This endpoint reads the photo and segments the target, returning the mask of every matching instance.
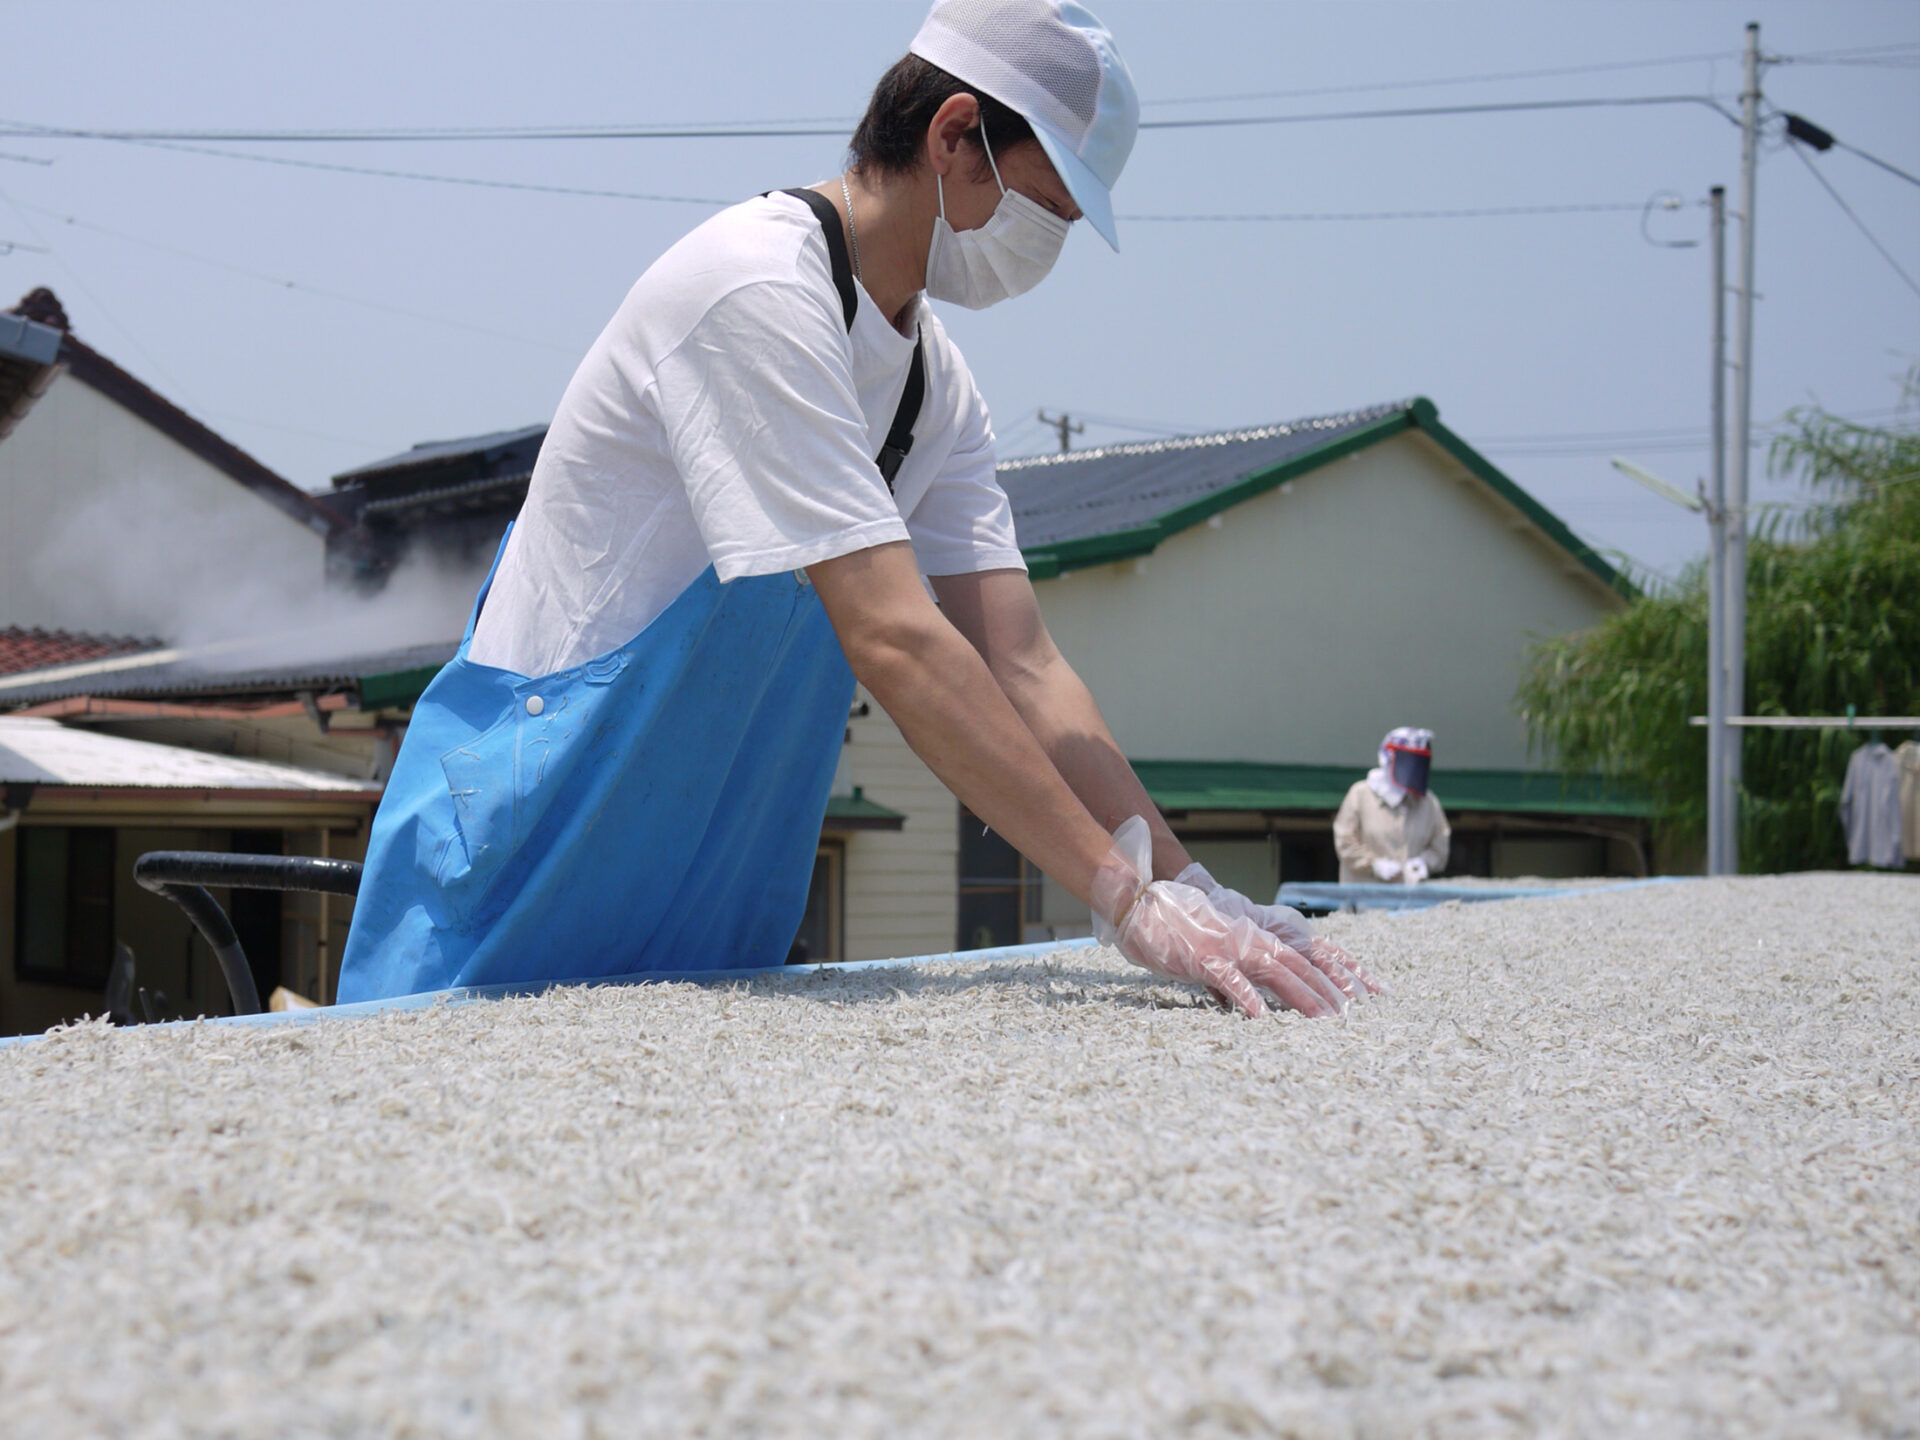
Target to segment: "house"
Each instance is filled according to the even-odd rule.
[[[310,768],[116,736],[43,717],[0,716],[0,918],[0,1034],[28,1033],[103,1010],[103,991],[117,942],[132,944],[140,985],[165,995],[165,1013],[186,1016],[229,1013],[226,985],[205,942],[170,901],[139,888],[132,879],[133,861],[149,850],[182,849],[327,855],[333,835],[364,836],[380,794],[378,782]],[[331,912],[326,896],[243,891],[217,895],[239,932],[263,996],[280,984],[308,995],[324,993],[345,934],[345,913]]]
[[[400,454],[334,476],[329,504],[342,522],[326,539],[326,568],[329,580],[376,594],[405,560],[416,560],[470,576],[469,596],[478,590],[506,528],[520,509],[547,426],[537,425],[460,440],[422,443]]]
[[[281,594],[290,576],[317,590],[325,538],[339,523],[327,508],[75,336],[57,296],[41,287],[0,317],[0,626],[178,638],[184,627],[227,609],[252,607]]]

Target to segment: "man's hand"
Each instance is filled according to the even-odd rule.
[[[1425,861],[1418,857],[1413,857],[1406,862],[1403,873],[1405,881],[1409,886],[1421,884],[1427,880],[1429,872]]]
[[[1372,871],[1380,881],[1390,883],[1400,876],[1402,868],[1400,863],[1386,857],[1380,857],[1373,860],[1371,864]]]
[[[1349,1004],[1332,982],[1305,959],[1245,918],[1224,916],[1197,888],[1174,881],[1151,882],[1151,838],[1144,820],[1133,816],[1115,831],[1112,850],[1095,876],[1092,900],[1096,937],[1142,967],[1173,979],[1203,984],[1253,1019],[1268,1012],[1262,989],[1306,1016],[1337,1015]]]
[[[1296,953],[1303,956],[1352,1000],[1368,994],[1386,993],[1386,988],[1337,945],[1315,934],[1300,912],[1288,906],[1257,904],[1244,895],[1220,884],[1196,861],[1178,876],[1178,880],[1202,891],[1217,910],[1227,917],[1244,917]]]

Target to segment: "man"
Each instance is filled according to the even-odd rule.
[[[813,854],[856,676],[896,722],[910,745],[970,809],[1093,909],[1098,933],[1150,970],[1207,984],[1251,1016],[1266,1013],[1262,989],[1308,1015],[1334,1012],[1369,982],[1288,910],[1257,906],[1211,882],[1165,826],[1041,621],[995,472],[991,430],[977,387],[925,297],[979,309],[1037,284],[1080,217],[1115,243],[1110,195],[1138,128],[1134,86],[1109,33],[1067,0],[940,0],[903,59],[883,77],[853,139],[848,172],[809,191],[776,192],[720,213],[669,250],[642,277],[576,372],[544,443],[520,518],[504,544],[460,652],[420,699],[378,815],[339,987],[342,1001],[480,983],[773,964],[784,958],[803,910]]]

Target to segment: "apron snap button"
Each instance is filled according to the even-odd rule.
[[[527,697],[525,704],[528,715],[537,716],[543,712],[544,706],[543,699],[537,695]]]

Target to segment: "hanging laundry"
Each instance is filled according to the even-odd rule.
[[[1894,755],[1900,769],[1898,797],[1902,816],[1901,834],[1903,855],[1909,860],[1920,859],[1920,739],[1910,739],[1895,750]]]
[[[1900,786],[1901,768],[1889,746],[1876,741],[1858,748],[1850,758],[1840,800],[1840,818],[1847,835],[1849,863],[1896,869],[1904,867]]]

